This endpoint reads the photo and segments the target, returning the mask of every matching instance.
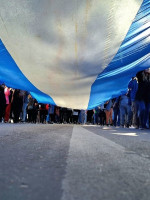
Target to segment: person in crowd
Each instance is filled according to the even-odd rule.
[[[5,110],[6,104],[6,100],[4,92],[4,89],[5,85],[3,84],[1,85],[0,86],[0,121],[1,123],[3,119],[4,121]]]
[[[139,120],[139,127],[140,129],[149,128],[148,126],[149,124],[148,122],[149,120],[150,101],[150,72],[150,68],[149,68],[146,70],[138,72],[136,76],[138,80],[138,88],[135,99],[136,99],[137,103],[138,114]]]
[[[13,88],[10,88],[9,103],[10,101],[10,110],[8,118],[9,118],[8,122],[11,123],[13,121],[12,112],[12,104],[13,100],[14,90]]]
[[[41,104],[40,109],[40,123],[46,123],[46,119],[47,113],[46,104],[42,104],[41,102],[40,106]]]
[[[101,127],[102,126],[104,126],[106,122],[106,115],[105,111],[104,104],[100,106],[99,115],[99,119]]]
[[[85,113],[84,124],[87,124],[87,110],[85,110]]]
[[[56,123],[60,123],[60,107],[56,106],[55,109],[55,121]]]
[[[93,117],[94,111],[92,110],[88,110],[87,113],[87,123],[93,123]]]
[[[99,110],[100,112],[98,105],[97,108],[96,106],[94,110],[93,108],[93,124],[98,124],[99,122]]]
[[[50,116],[50,111],[51,105],[50,104],[46,104],[47,115],[46,118],[46,122],[48,125],[51,121]]]
[[[131,123],[132,115],[131,106],[128,95],[128,91],[127,93],[122,95],[118,98],[120,98],[120,124],[123,129],[125,127],[125,125],[128,129],[130,125],[131,127]]]
[[[138,88],[138,82],[136,77],[132,77],[132,78],[128,85],[129,92],[131,101],[132,118],[132,125],[136,128],[138,127],[138,123],[137,112],[137,104],[136,99],[135,99]]]
[[[29,123],[33,122],[33,115],[34,103],[34,99],[33,98],[29,93],[28,98],[28,102],[27,109],[28,117],[28,121]]]
[[[94,107],[93,112],[92,120],[93,124],[96,124],[96,111]]]
[[[55,121],[55,106],[53,105],[51,105],[50,110],[50,119],[53,124]]]
[[[146,107],[145,120],[145,128],[148,129],[149,129],[150,125],[150,117],[149,119],[150,113],[150,68],[149,68],[145,70],[145,72],[147,79],[147,84],[146,88],[148,92],[146,94],[146,99],[145,103]]]
[[[68,108],[67,109],[66,113],[67,115],[67,121],[66,119],[67,123],[71,123],[72,119],[72,109]]]
[[[20,94],[20,90],[19,89],[15,89],[13,96],[12,109],[12,110],[14,117],[14,123],[18,123],[19,121],[20,114],[22,111],[23,99],[21,95]]]
[[[11,102],[9,101],[9,97],[11,93],[10,94],[10,90],[5,84],[4,89],[4,91],[6,102],[5,114],[4,121],[5,123],[8,122],[10,114],[11,106]]]
[[[67,108],[63,107],[61,107],[60,112],[60,122],[63,123],[67,123]]]
[[[29,93],[26,91],[22,91],[23,93],[23,100],[22,113],[22,122],[26,122],[27,118],[27,111],[28,101],[28,97]]]
[[[120,126],[120,106],[119,108],[120,101],[120,97],[116,97],[118,98],[113,99],[113,111],[114,115],[113,124],[116,128],[116,126]]]
[[[106,125],[108,126],[113,124],[112,119],[113,108],[112,110],[113,105],[112,100],[110,100],[105,103],[106,105],[105,104],[106,110],[105,108],[106,118]]]
[[[87,111],[82,109],[80,110],[79,119],[79,123],[81,124],[85,124],[86,112]]]
[[[35,123],[37,122],[37,118],[39,106],[37,101],[38,100],[34,99],[33,109],[32,118],[32,122]]]
[[[75,109],[73,111],[73,123],[77,124],[79,121],[79,111],[81,110]]]
[[[63,107],[60,107],[60,122],[62,125],[63,121]]]

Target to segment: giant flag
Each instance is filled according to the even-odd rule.
[[[0,0],[0,81],[11,87],[29,91],[39,102],[55,104],[63,107],[91,109],[109,99],[119,95],[126,90],[129,80],[133,76],[139,71],[149,67],[150,61],[150,0],[59,0],[51,1],[53,0]]]

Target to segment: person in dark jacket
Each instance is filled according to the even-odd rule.
[[[14,123],[18,123],[19,121],[20,114],[22,111],[23,99],[21,95],[20,94],[20,90],[18,89],[17,88],[14,92],[13,96],[12,111],[13,109],[14,119]]]
[[[149,118],[150,102],[150,67],[149,69],[142,71],[138,72],[136,76],[137,76],[138,82],[138,89],[136,94],[137,106],[139,114],[138,113],[139,119],[139,128],[141,129],[148,128],[148,123],[147,123]]]
[[[136,95],[138,88],[138,82],[136,77],[132,77],[131,81],[129,82],[128,86],[130,97],[129,97],[131,101],[132,118],[132,125],[136,128],[138,126],[137,113],[137,105],[136,101],[135,97],[136,99]]]

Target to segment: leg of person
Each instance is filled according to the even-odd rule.
[[[49,123],[50,121],[50,107],[49,107],[46,119],[46,122]]]
[[[18,109],[17,108],[15,112],[14,110],[14,123],[18,123],[19,121],[19,119],[20,113]]]
[[[127,125],[126,125],[128,129],[130,125],[131,127],[132,119],[132,115],[131,106],[129,105],[127,105]]]
[[[28,122],[31,123],[32,119],[32,110],[30,109],[28,109]]]
[[[105,110],[106,118],[106,125],[109,125],[109,111],[107,110]]]
[[[23,106],[22,110],[23,114],[23,116],[22,121],[25,122],[26,120],[27,112],[26,108],[27,110],[27,103],[24,103]]]
[[[117,112],[117,126],[120,126],[120,109],[118,107]]]
[[[150,103],[146,103],[145,106],[146,104],[145,115],[145,123],[144,121],[145,125],[145,128],[149,128],[149,119],[150,107]]]
[[[5,114],[4,121],[7,122],[9,121],[10,114],[11,106],[11,102],[9,105],[8,103],[5,110]]]
[[[132,114],[132,125],[135,127],[139,126],[138,125],[138,120],[137,117],[138,119],[137,111],[138,113],[137,102],[135,101],[133,101],[131,106]]]
[[[113,110],[114,114],[114,118],[113,123],[115,127],[117,124],[117,108],[114,108]]]
[[[3,106],[4,105],[0,105],[0,122],[2,122],[3,114],[3,109],[4,111]]]
[[[120,124],[123,128],[124,127],[125,121],[125,109],[123,105],[120,105]]]
[[[144,101],[138,101],[139,113],[139,127],[143,129],[145,126],[145,108],[146,110],[145,105]]]
[[[112,125],[113,124],[112,119],[113,109],[111,107],[109,115],[110,125]]]

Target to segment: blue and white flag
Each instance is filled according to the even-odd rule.
[[[29,91],[39,102],[54,104],[64,107],[82,109],[91,109],[109,99],[119,95],[126,90],[129,80],[133,76],[139,71],[149,67],[150,63],[150,0],[100,0],[57,0],[53,1],[49,0],[38,1],[34,0],[23,1],[15,0],[0,0],[0,81],[11,87]]]

